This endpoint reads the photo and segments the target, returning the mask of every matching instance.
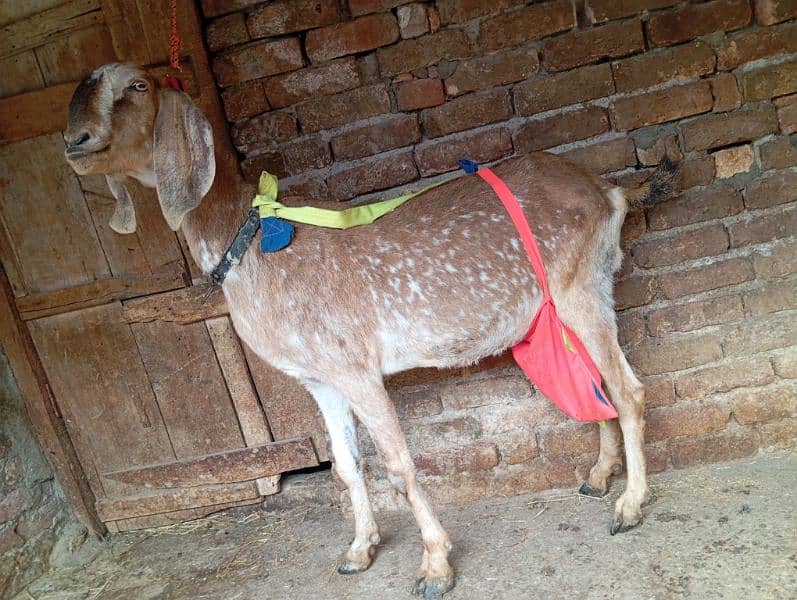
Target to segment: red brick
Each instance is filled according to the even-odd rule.
[[[779,137],[759,146],[760,162],[762,170],[767,171],[773,169],[786,169],[797,165],[797,144],[787,136]]]
[[[679,397],[692,400],[704,398],[713,394],[726,392],[740,387],[759,386],[771,383],[775,379],[769,361],[766,357],[746,357],[739,360],[728,361],[716,366],[707,367],[678,376],[675,381],[675,386]]]
[[[518,115],[527,116],[560,107],[610,95],[614,93],[615,89],[610,65],[605,64],[578,69],[565,73],[556,74],[531,80],[517,85],[514,89],[514,98]]]
[[[566,422],[567,417],[561,412],[546,398],[540,395],[534,401],[519,403],[519,405],[493,405],[487,410],[479,413],[479,417],[482,424],[483,433],[485,437],[513,433],[521,431],[532,431],[539,426]]]
[[[741,300],[738,296],[725,296],[666,307],[653,310],[647,315],[649,332],[654,336],[675,332],[688,332],[708,326],[738,321],[744,318],[744,312]]]
[[[731,247],[740,247],[751,244],[770,241],[791,236],[797,231],[797,210],[791,209],[752,217],[740,222],[729,224],[728,229],[730,235]]]
[[[504,89],[498,89],[475,95],[471,95],[450,101],[441,106],[422,110],[421,115],[423,127],[427,137],[434,138],[504,120],[511,118],[512,114],[511,102],[508,91]]]
[[[697,42],[663,50],[651,52],[640,56],[611,63],[616,86],[618,92],[627,92],[652,87],[678,77],[689,78],[696,78],[713,72],[716,60],[713,50],[703,42]]]
[[[425,422],[409,432],[408,438],[413,445],[427,449],[436,447],[468,444],[481,436],[481,429],[479,421],[473,415],[463,417],[457,417],[441,421]]]
[[[390,396],[393,401],[400,418],[405,419],[413,419],[436,415],[441,413],[443,409],[440,400],[439,395],[436,391],[428,389],[423,389],[415,391],[401,389],[393,391],[389,389]]]
[[[319,138],[305,138],[305,139],[281,145],[279,150],[283,157],[286,168],[289,174],[293,176],[303,173],[310,170],[319,169],[328,166],[332,163],[332,157],[328,144]]]
[[[535,460],[527,464],[513,466],[505,470],[503,469],[491,475],[487,482],[487,488],[485,492],[485,497],[506,497],[519,495],[550,488],[546,466],[541,460]]]
[[[740,85],[744,96],[747,101],[756,101],[763,100],[797,92],[797,62],[782,63],[743,73],[739,77]]]
[[[281,153],[272,151],[248,157],[241,163],[241,168],[245,181],[257,185],[260,175],[262,171],[267,171],[281,179],[289,176],[283,157]]]
[[[639,237],[645,233],[647,229],[644,214],[641,210],[633,210],[627,214],[621,232],[621,245],[624,246],[630,241]]]
[[[758,317],[753,317],[734,327],[726,333],[723,339],[723,349],[726,356],[748,356],[754,353],[763,352],[780,348],[786,348],[797,343],[797,317],[792,313],[779,313]]]
[[[246,28],[243,14],[239,13],[235,13],[215,20],[208,24],[206,32],[206,38],[209,48],[212,52],[216,52],[225,48],[247,42],[250,39]]]
[[[706,363],[713,362],[722,358],[722,351],[720,345],[720,338],[713,334],[693,334],[663,338],[650,338],[628,351],[627,358],[636,371],[643,375],[656,375],[698,366]]]
[[[258,3],[263,0],[202,0],[202,9],[205,16],[209,18],[240,10]]]
[[[709,185],[714,179],[714,161],[710,156],[693,160],[687,160],[681,163],[680,168],[675,179],[675,189],[680,190],[686,190],[698,186]]]
[[[472,408],[497,404],[515,404],[521,401],[527,401],[534,397],[528,380],[524,376],[519,376],[491,378],[444,386],[441,390],[441,400],[446,407],[455,410]]]
[[[233,127],[232,132],[233,141],[237,149],[246,155],[256,149],[271,146],[282,143],[296,137],[298,133],[295,119],[287,113],[271,112],[253,118]]]
[[[460,62],[452,76],[445,80],[446,93],[452,97],[469,92],[507,84],[526,79],[539,70],[539,63],[536,49],[523,48],[471,59]]]
[[[479,17],[502,11],[507,8],[516,5],[522,4],[524,0],[492,0],[488,3],[483,0],[437,0],[436,4],[443,24],[460,23]]]
[[[332,129],[348,123],[386,113],[390,113],[390,100],[383,83],[370,86],[359,88],[336,95],[309,100],[297,105],[296,109],[303,131],[310,133],[326,129]]]
[[[778,130],[777,120],[774,107],[766,106],[761,108],[742,110],[727,114],[720,114],[705,116],[681,125],[685,151],[714,149],[720,147],[751,141]]]
[[[608,58],[617,58],[645,50],[641,22],[637,19],[630,20],[573,32],[547,40],[542,47],[543,64],[548,71],[562,71]]]
[[[653,10],[667,7],[679,3],[678,0],[587,0],[585,8],[587,18],[592,23],[598,23],[638,14],[648,10]]]
[[[797,133],[797,95],[793,95],[781,99],[784,100],[789,100],[778,106],[777,111],[778,119],[780,126],[781,132],[785,134],[790,134]]]
[[[540,436],[544,455],[551,460],[558,457],[568,457],[591,452],[596,452],[599,448],[599,430],[595,423],[574,423],[570,422],[561,426],[545,428]]]
[[[506,47],[519,45],[563,31],[567,31],[577,25],[575,7],[572,0],[554,0],[554,1],[531,5],[516,11],[506,12],[482,21],[479,28],[479,44],[487,52]]]
[[[787,351],[787,353],[774,357],[772,363],[774,370],[778,377],[789,379],[797,379],[797,353],[792,351]]]
[[[442,82],[438,79],[421,79],[399,83],[396,87],[396,97],[398,110],[403,111],[408,111],[436,106],[444,103],[445,97]]]
[[[746,258],[735,258],[726,260],[720,260],[704,266],[690,268],[686,270],[660,274],[658,278],[660,288],[665,298],[674,299],[752,280],[754,276],[751,262]]]
[[[768,449],[773,448],[781,449],[794,447],[797,443],[797,418],[783,419],[762,424],[758,426],[759,437],[760,441],[760,447]]]
[[[610,106],[610,112],[615,129],[619,131],[628,131],[650,125],[679,119],[711,110],[713,103],[713,99],[708,81],[700,81],[691,84],[676,86],[631,97],[617,99]]]
[[[770,25],[784,21],[797,16],[797,4],[792,0],[754,0],[756,21],[763,25]]]
[[[279,0],[259,7],[249,14],[246,22],[248,30],[253,38],[270,37],[330,25],[338,22],[341,18],[340,6],[337,0]]]
[[[383,12],[404,4],[411,2],[413,0],[348,0],[348,6],[353,17],[376,12]]]
[[[361,77],[354,58],[348,58],[328,63],[322,66],[303,69],[268,79],[264,85],[265,92],[271,106],[278,108],[289,106],[306,99],[338,93],[358,87],[362,82]]]
[[[285,38],[279,40],[258,42],[229,51],[216,57],[213,62],[213,68],[217,84],[224,88],[234,84],[298,69],[304,66],[299,40],[295,38]]]
[[[643,268],[649,268],[667,266],[691,260],[724,253],[729,248],[728,234],[722,224],[712,224],[697,230],[691,230],[662,238],[647,239],[637,244],[632,248],[631,253],[635,264]]]
[[[415,70],[435,64],[444,59],[452,60],[468,58],[471,52],[470,43],[466,34],[459,30],[450,29],[418,38],[402,41],[387,48],[381,48],[377,50],[377,56],[380,72],[384,76],[390,76]]]
[[[535,435],[531,432],[526,433],[511,434],[503,439],[498,441],[499,452],[502,461],[509,465],[527,463],[540,455]]]
[[[788,171],[774,173],[769,176],[747,184],[745,192],[745,206],[752,209],[767,208],[797,200],[797,173]]]
[[[402,39],[414,38],[429,32],[429,24],[427,16],[427,8],[425,4],[419,3],[415,3],[398,8],[397,13],[398,23]]]
[[[755,159],[752,145],[748,144],[719,150],[712,155],[715,161],[716,176],[717,180],[728,179],[742,173],[746,173],[750,172]]]
[[[375,160],[365,164],[338,172],[328,177],[327,182],[330,194],[335,200],[346,200],[373,191],[395,187],[413,181],[418,178],[418,172],[410,152],[401,155]]]
[[[646,276],[632,276],[617,282],[614,287],[615,307],[618,311],[627,308],[642,306],[650,303],[655,295],[656,285],[656,279]]]
[[[668,375],[661,375],[657,376],[645,377],[640,380],[645,387],[645,401],[646,407],[651,408],[671,405],[676,402],[674,384],[672,378]]]
[[[745,427],[730,431],[724,431],[720,433],[696,438],[687,438],[670,442],[673,467],[684,468],[692,465],[726,461],[753,455],[758,449],[758,438],[755,432]]]
[[[346,55],[353,54],[370,50],[391,44],[399,39],[399,31],[395,16],[389,13],[364,16],[351,21],[309,31],[306,38],[305,45],[308,56],[313,63],[323,62]]]
[[[419,141],[421,137],[417,119],[414,115],[393,115],[375,124],[351,130],[341,134],[332,139],[331,144],[336,160],[350,160],[372,155],[392,149],[413,144]]]
[[[304,202],[308,199],[327,200],[329,197],[326,182],[322,177],[311,177],[299,179],[294,179],[283,187],[283,182],[280,182],[280,198],[286,198],[295,197],[300,199]]]
[[[229,121],[236,121],[268,111],[270,107],[266,99],[261,82],[257,81],[247,83],[224,90],[221,95],[225,111]]]
[[[726,185],[721,185],[683,193],[675,199],[655,205],[648,209],[648,227],[652,230],[663,230],[698,222],[707,221],[740,213],[743,208],[742,196],[738,190]]]
[[[727,73],[723,73],[718,75],[711,80],[711,87],[714,100],[713,112],[726,112],[739,107],[743,101],[734,75]]]
[[[797,244],[790,242],[780,242],[758,250],[753,256],[753,262],[756,275],[761,278],[767,278],[780,277],[797,272]]]
[[[641,342],[645,336],[645,322],[641,312],[629,312],[625,311],[617,316],[618,334],[618,339],[621,346],[624,346]]]
[[[793,308],[797,308],[797,281],[792,280],[774,281],[766,282],[763,286],[744,294],[744,304],[751,315],[759,315],[766,314]]]
[[[605,109],[598,107],[590,107],[561,114],[544,119],[528,121],[515,132],[514,139],[515,149],[520,152],[527,152],[551,148],[563,144],[595,136],[605,132],[609,130],[609,119]]]
[[[416,160],[422,176],[429,176],[453,170],[459,168],[458,160],[464,156],[480,163],[487,163],[512,154],[513,150],[512,142],[507,128],[497,128],[463,136],[459,135],[454,138],[446,138],[442,140],[418,146],[415,151]]]
[[[600,174],[616,171],[631,166],[636,166],[636,152],[632,138],[619,138],[586,146],[562,153],[563,156],[595,173]]]
[[[696,436],[723,429],[728,421],[730,411],[726,407],[716,404],[689,404],[679,403],[672,406],[656,408],[647,411],[646,418],[646,440],[655,441],[684,436]]]
[[[752,15],[749,0],[716,0],[700,4],[689,4],[682,8],[674,11],[651,16],[648,22],[648,38],[652,47],[671,45],[688,40],[717,31],[728,31],[741,28],[749,23]]]
[[[788,54],[797,51],[797,24],[789,23],[778,27],[756,28],[738,34],[725,40],[717,52],[717,68],[721,70],[732,70],[745,63],[782,54]]]
[[[760,389],[745,389],[734,392],[731,396],[733,414],[737,422],[744,424],[768,421],[793,416],[797,413],[797,387],[792,383],[783,382]]]
[[[440,475],[452,472],[467,472],[488,470],[498,464],[498,455],[496,445],[482,441],[465,446],[440,449],[433,453],[428,453],[420,455],[415,458],[415,463],[420,472],[435,475]]]

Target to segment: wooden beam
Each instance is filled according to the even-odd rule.
[[[68,112],[68,106],[78,82],[69,82],[14,96],[0,100],[0,144],[6,144],[60,131],[66,127]]]
[[[199,458],[192,458],[122,471],[103,473],[103,477],[131,484],[157,488],[170,488],[195,486],[205,484],[233,483],[271,476],[287,471],[316,466],[318,461],[311,437],[303,437],[218,453]]]
[[[122,314],[124,319],[129,323],[144,323],[157,320],[187,324],[228,314],[226,301],[220,288],[214,288],[207,299],[203,298],[208,289],[206,284],[199,284],[191,287],[154,295],[125,302]]]
[[[257,504],[261,498],[257,496],[253,498],[232,502],[225,502],[221,504],[173,511],[140,517],[136,517],[107,522],[109,530],[116,532],[162,527],[182,522],[198,519],[232,507]]]

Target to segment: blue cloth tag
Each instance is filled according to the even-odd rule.
[[[261,251],[265,253],[280,251],[291,243],[294,233],[294,227],[291,223],[273,216],[260,218],[261,234]]]
[[[461,168],[468,174],[475,173],[478,169],[478,163],[465,158],[462,158],[458,161]]]

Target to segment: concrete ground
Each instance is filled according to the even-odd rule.
[[[454,544],[452,563],[458,574],[456,587],[444,597],[448,600],[495,599],[610,598],[628,599],[707,598],[797,598],[797,452],[779,452],[727,463],[664,473],[650,479],[655,499],[646,509],[644,525],[612,538],[608,533],[613,503],[625,482],[619,481],[607,498],[598,500],[576,496],[572,491],[489,500],[441,509],[438,513]],[[421,553],[419,533],[408,511],[379,516],[383,540],[373,566],[364,574],[343,576],[336,573],[333,565],[353,533],[349,517],[343,518],[337,508],[304,505],[282,511],[230,512],[167,528],[111,536],[92,560],[80,568],[50,573],[16,597],[21,600],[126,599],[242,599],[407,599]]]

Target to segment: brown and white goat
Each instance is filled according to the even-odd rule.
[[[380,539],[359,463],[354,414],[366,428],[384,460],[391,482],[407,498],[420,528],[424,547],[420,574],[413,591],[434,599],[452,587],[455,577],[447,559],[452,544],[418,485],[412,460],[393,405],[383,387],[383,376],[414,367],[459,367],[505,351],[524,337],[541,302],[541,294],[516,230],[492,189],[475,177],[461,177],[431,190],[369,226],[341,231],[302,226],[288,249],[267,256],[251,248],[228,274],[223,289],[237,333],[261,358],[299,380],[315,397],[328,429],[337,473],[349,488],[357,531],[338,568],[344,574],[368,569]],[[611,277],[621,264],[620,230],[628,208],[651,192],[651,185],[625,191],[553,154],[539,153],[513,157],[493,167],[522,204],[538,241],[561,318],[581,338],[600,370],[620,418],[600,429],[600,454],[581,491],[601,495],[607,491],[608,478],[620,460],[620,429],[623,433],[628,477],[626,489],[616,504],[612,533],[638,525],[647,490],[643,449],[643,389],[618,346]],[[135,231],[135,213],[124,186],[129,177],[156,189],[166,221],[173,230],[181,227],[193,256],[206,273],[215,269],[245,216],[248,198],[240,198],[240,209],[214,202],[195,210],[215,179],[212,133],[206,119],[185,94],[170,89],[160,90],[145,72],[129,65],[109,64],[98,69],[79,85],[72,101],[65,137],[67,161],[78,174],[104,173],[119,203],[111,224],[119,232]]]

